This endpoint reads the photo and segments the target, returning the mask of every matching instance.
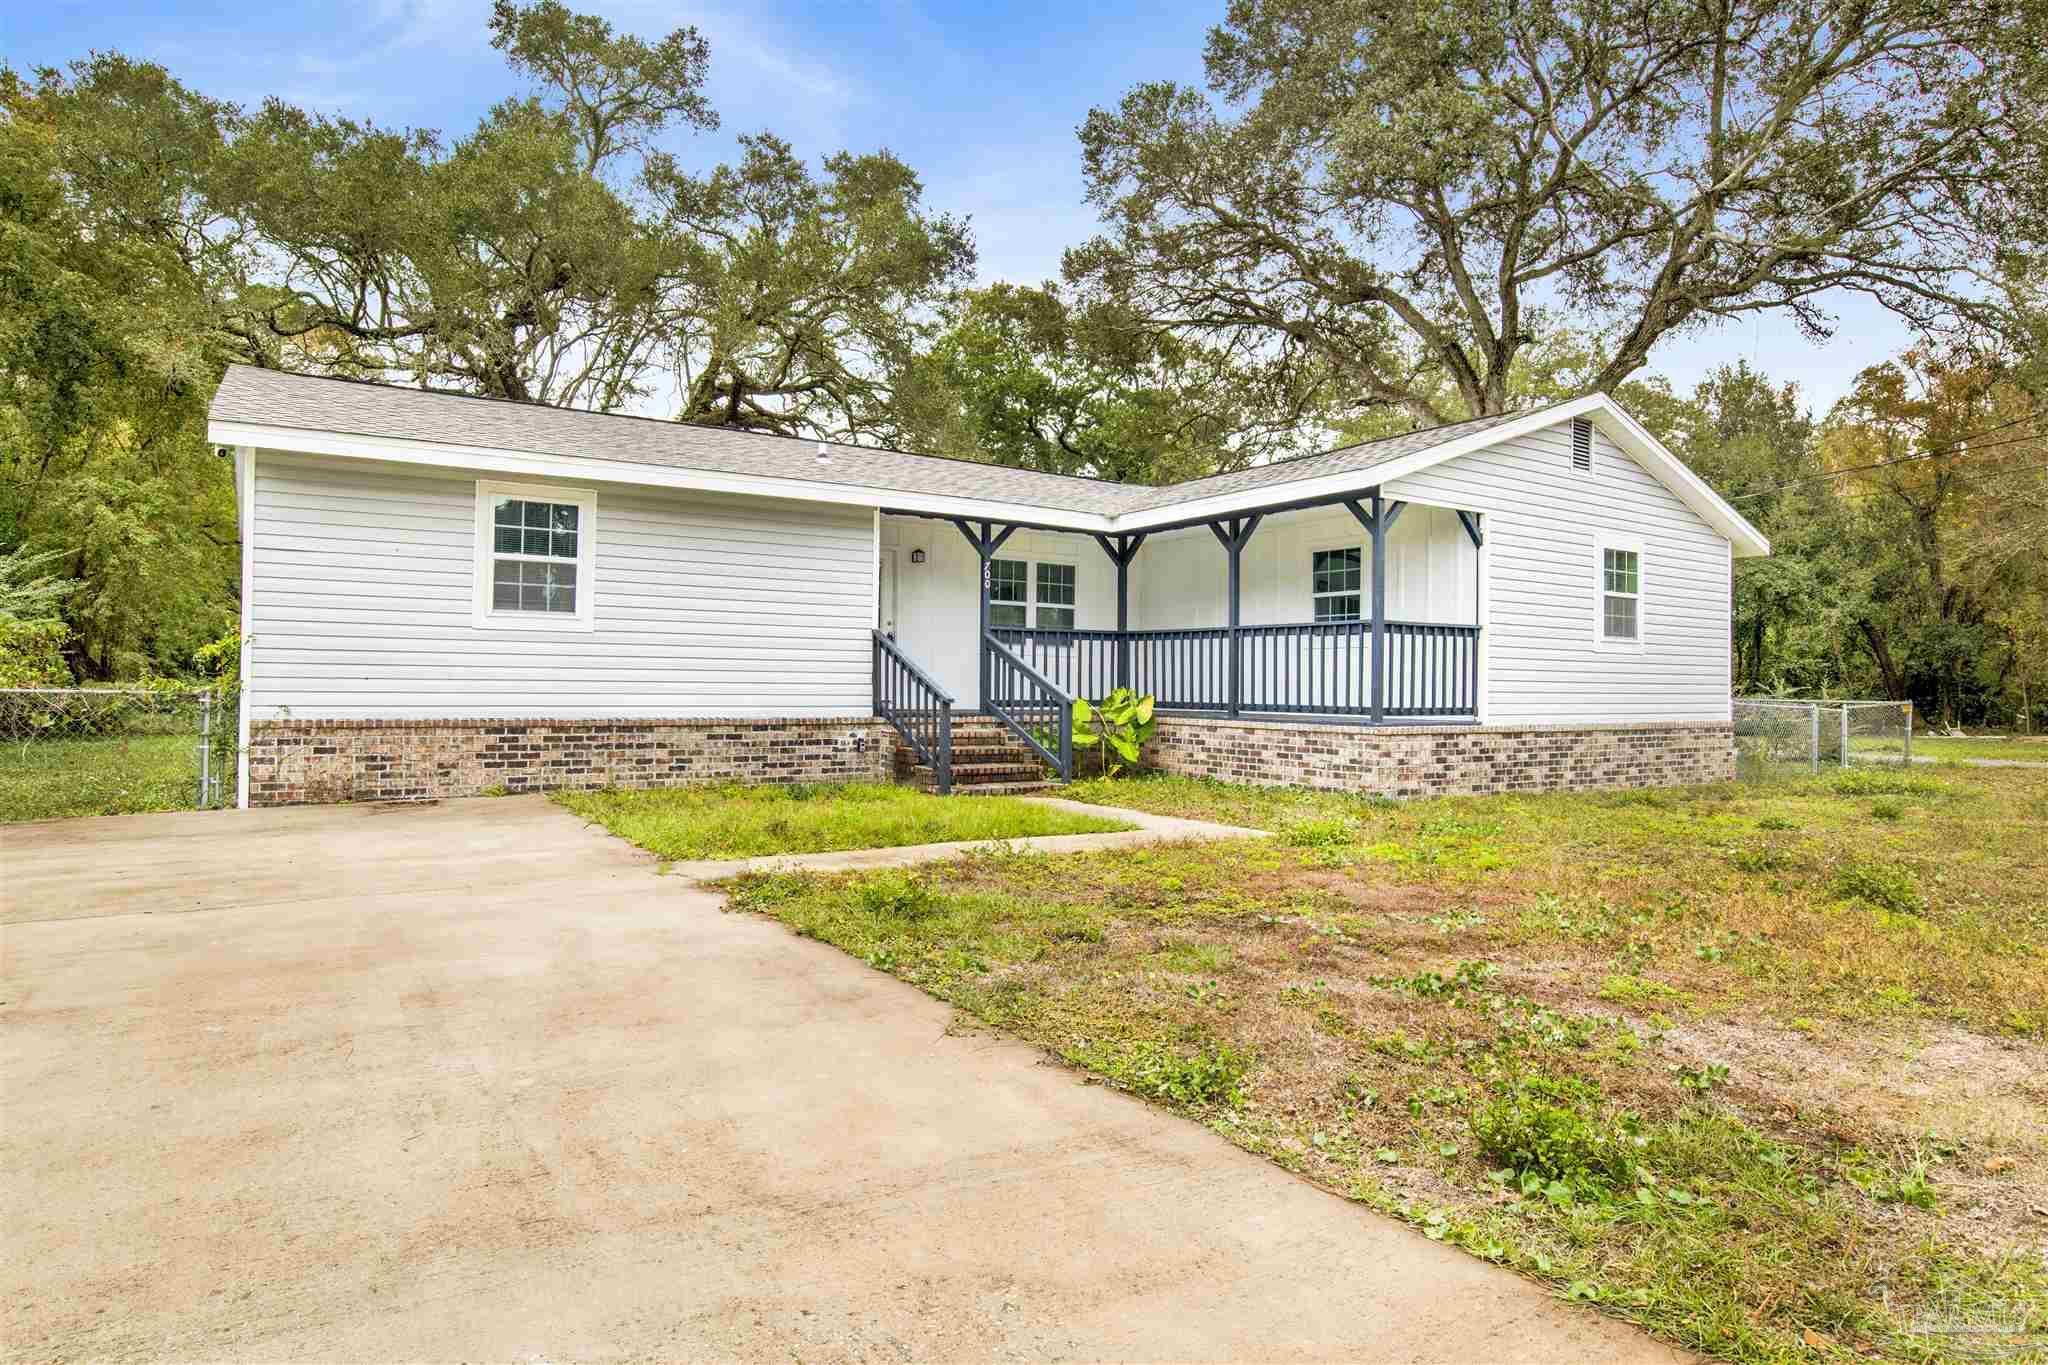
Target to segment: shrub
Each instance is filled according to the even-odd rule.
[[[1926,903],[1910,870],[1901,867],[1871,862],[1851,862],[1837,871],[1833,884],[1833,892],[1843,899],[1860,901],[1879,908],[1905,914],[1925,913]]]
[[[0,688],[70,687],[74,680],[68,665],[63,658],[62,649],[70,634],[69,628],[58,620],[11,621],[0,620]]]
[[[1873,803],[1869,813],[1876,819],[1889,822],[1896,822],[1903,816],[1904,808],[1900,802],[1891,800],[1881,800]]]

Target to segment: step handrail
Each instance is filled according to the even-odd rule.
[[[997,639],[992,630],[983,631],[983,646],[989,661],[983,675],[988,679],[989,693],[983,700],[986,711],[1009,728],[1058,773],[1061,783],[1073,780],[1073,697]],[[1008,690],[997,684],[1006,671],[1018,677],[1028,688],[1024,708],[1051,710],[1049,734],[1056,737],[1056,749],[1048,745],[1028,726],[998,700]]]
[[[932,769],[938,794],[949,795],[952,789],[952,712],[956,699],[884,632],[877,628],[872,631],[873,645],[872,672],[874,714],[889,723],[918,757]]]

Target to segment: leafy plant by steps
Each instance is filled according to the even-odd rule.
[[[1139,695],[1120,686],[1094,705],[1084,698],[1077,698],[1073,705],[1073,744],[1078,749],[1096,749],[1100,755],[1100,776],[1115,776],[1125,765],[1138,763],[1143,743],[1153,734],[1155,698],[1152,694]]]

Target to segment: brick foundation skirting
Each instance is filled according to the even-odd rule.
[[[452,798],[498,791],[676,786],[727,780],[755,783],[883,780],[894,755],[894,731],[872,718],[803,718],[555,720],[547,719],[415,720],[284,720],[252,723],[248,752],[249,805],[256,806]]]
[[[1266,785],[1292,785],[1402,797],[1676,786],[1733,780],[1735,773],[1733,726],[1720,723],[1650,723],[1630,725],[1531,727],[1363,727],[1266,721],[1162,717],[1144,755],[1148,765],[1176,774]]]

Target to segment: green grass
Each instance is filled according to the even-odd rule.
[[[2048,1275],[2035,1208],[2048,1202],[2048,878],[2048,772],[1858,768],[1769,786],[1396,802],[1163,778],[1075,784],[1079,799],[1268,828],[1280,838],[1063,856],[999,853],[885,875],[760,875],[732,883],[732,904],[828,942],[1040,1047],[1080,1071],[1184,1114],[1289,1170],[1694,1349],[1741,1361],[1945,1358],[1916,1324],[2009,1308],[2048,1333]]]
[[[728,858],[895,847],[938,842],[1004,840],[1049,835],[1127,830],[1135,826],[1108,814],[1095,818],[1012,797],[941,797],[901,787],[870,784],[823,784],[787,786],[726,785],[675,789],[557,793],[555,799],[571,811],[668,860]]]
[[[197,739],[187,734],[125,738],[0,742],[0,823],[187,809],[196,806]]]
[[[1994,759],[2048,763],[2048,740],[2038,736],[2008,736],[1990,735],[1955,737],[1916,733],[1911,744],[1914,756],[1947,761],[1962,759]],[[1901,745],[1898,739],[1852,738],[1850,744],[1852,756],[1863,760],[1882,754],[1900,754]]]

